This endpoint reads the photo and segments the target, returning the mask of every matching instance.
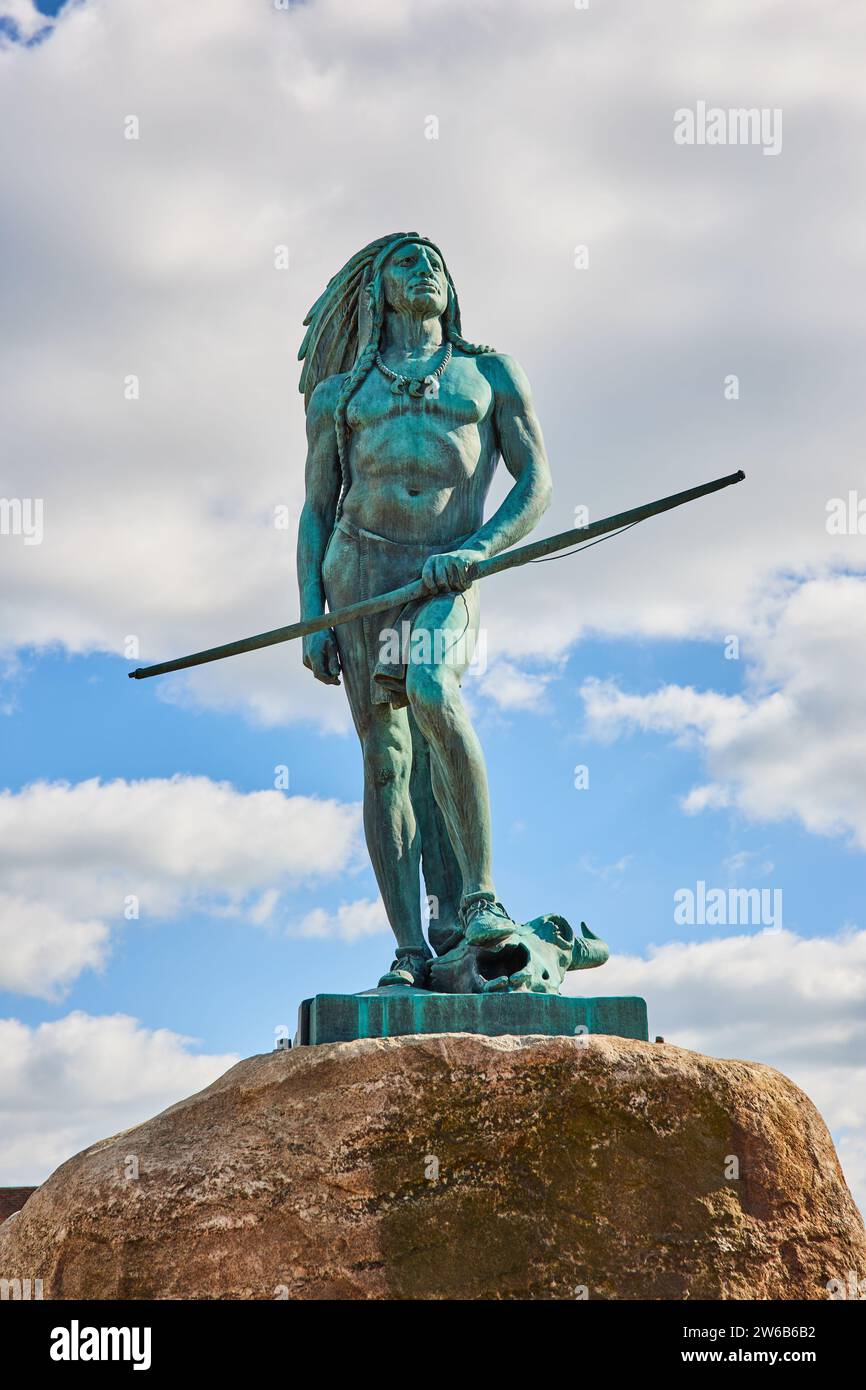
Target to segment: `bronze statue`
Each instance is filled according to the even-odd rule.
[[[365,837],[386,912],[397,941],[396,960],[380,984],[426,984],[431,953],[422,930],[419,871],[422,862],[431,914],[430,943],[442,954],[464,937],[480,942],[500,939],[514,928],[494,889],[487,776],[483,756],[460,694],[461,679],[472,654],[479,621],[478,591],[471,581],[471,566],[524,538],[543,514],[551,497],[550,471],[527,380],[514,360],[462,338],[458,298],[440,250],[430,241],[411,232],[383,238],[362,250],[336,275],[309,314],[301,382],[307,404],[308,448],[305,503],[298,532],[298,569],[302,620],[400,586],[420,574],[430,596],[398,610],[305,637],[304,662],[323,683],[343,680],[363,752]],[[496,515],[484,524],[484,504],[500,454],[515,483]],[[386,637],[406,623],[429,642],[412,641],[404,663],[382,659]]]
[[[612,534],[744,478],[740,472],[590,525],[509,550],[535,526],[551,500],[550,471],[527,380],[514,359],[462,337],[459,302],[444,259],[436,244],[412,231],[379,238],[350,259],[311,308],[300,353],[307,420],[306,498],[300,520],[297,551],[301,622],[130,673],[137,680],[303,636],[303,663],[325,684],[344,683],[363,754],[365,836],[380,892],[397,944],[395,961],[379,983],[384,991],[406,987],[450,993],[557,992],[567,970],[601,965],[608,948],[582,924],[582,938],[557,914],[515,923],[497,897],[493,876],[490,810],[484,758],[459,690],[473,653],[480,623],[476,579]],[[500,456],[514,481],[506,498],[486,523],[483,508]],[[420,872],[430,906],[429,947],[422,928]]]

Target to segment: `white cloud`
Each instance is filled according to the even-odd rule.
[[[0,1169],[5,1184],[38,1185],[59,1164],[88,1145],[145,1120],[175,1102],[209,1085],[239,1058],[233,1054],[195,1054],[192,1040],[165,1029],[149,1030],[133,1018],[122,1015],[95,1017],[76,1011],[56,1021],[30,1028],[16,1019],[0,1019]]]
[[[335,938],[353,942],[370,935],[391,932],[381,899],[360,899],[350,903],[342,903],[334,912],[328,912],[321,908],[316,908],[307,913],[296,926],[290,929],[290,934],[301,937],[326,938]]]
[[[673,942],[650,949],[648,958],[614,955],[592,982],[592,992],[608,995],[642,995],[648,1002],[650,1035],[662,1034],[667,1042],[716,1056],[752,1060],[779,1068],[808,1093],[834,1134],[847,1179],[863,1210],[866,1206],[866,932],[849,928],[831,937],[802,938],[788,931],[759,933],[698,942]],[[564,992],[575,994],[587,993],[588,977],[571,974]]]
[[[606,883],[618,879],[624,874],[634,857],[632,854],[625,854],[618,860],[612,863],[599,865],[593,856],[584,854],[579,857],[577,866],[579,871],[600,879]]]
[[[866,580],[844,574],[797,585],[755,624],[746,649],[748,693],[732,696],[671,684],[644,696],[623,692],[613,681],[586,680],[581,689],[590,730],[608,739],[633,729],[669,734],[698,746],[711,779],[687,793],[683,804],[688,813],[733,805],[754,821],[772,821],[794,816],[812,833],[848,835],[860,848],[866,848],[866,724],[863,701],[866,684]]]
[[[751,867],[755,872],[764,877],[771,873],[775,866],[771,861],[762,858],[758,852],[747,850],[740,850],[722,860],[723,866],[728,874],[735,877],[740,876],[747,867]]]
[[[289,908],[282,897],[285,888],[323,880],[361,866],[359,807],[306,796],[286,796],[275,790],[245,793],[204,777],[178,777],[163,779],[37,783],[0,797],[0,988],[52,998],[86,968],[100,968],[107,956],[111,929],[124,923],[128,897],[135,896],[141,920],[172,917],[187,909],[246,916],[257,925],[284,925]]]
[[[757,591],[782,569],[864,564],[863,538],[827,536],[825,502],[859,485],[859,385],[864,326],[848,288],[859,264],[860,218],[850,191],[866,122],[862,85],[849,57],[866,36],[866,15],[852,10],[831,31],[806,0],[770,6],[756,27],[753,0],[731,0],[718,10],[676,0],[623,26],[605,6],[584,15],[554,0],[502,0],[494,25],[486,8],[442,0],[434,7],[321,0],[283,12],[237,0],[210,0],[206,21],[170,0],[92,0],[65,8],[46,42],[0,50],[0,128],[16,133],[0,191],[8,234],[1,381],[7,493],[45,498],[45,542],[33,547],[3,537],[0,627],[6,642],[120,652],[126,634],[140,636],[142,664],[259,631],[295,617],[294,533],[273,528],[274,505],[301,505],[304,439],[295,357],[305,310],[348,255],[383,230],[413,223],[442,241],[460,288],[467,334],[515,353],[533,379],[557,486],[545,529],[563,530],[580,504],[595,518],[743,465],[749,482],[576,558],[500,576],[483,586],[491,659],[560,654],[582,631],[701,637],[741,628]],[[309,718],[333,730],[348,728],[344,693],[314,683],[293,647],[218,663],[175,680],[196,704],[243,708],[265,722]],[[740,104],[743,92],[786,110],[785,151],[773,161],[753,149],[679,149],[672,141],[673,110],[703,94],[724,106]],[[741,376],[741,400],[724,401],[721,381],[732,370]],[[524,708],[530,696],[515,674],[503,689]],[[575,243],[590,245],[590,269],[573,269]],[[123,379],[140,376],[140,400],[123,400]],[[274,270],[274,246],[289,246],[290,270]],[[423,138],[428,113],[440,116],[440,140]],[[124,139],[125,115],[139,116],[140,139]]]
[[[505,660],[498,660],[478,682],[481,693],[501,710],[539,710],[544,707],[546,687],[553,677],[552,673],[538,670],[524,671],[513,663]]]
[[[108,957],[110,929],[106,922],[96,919],[75,920],[60,907],[48,902],[0,891],[0,989],[51,998],[65,990],[86,969],[101,969]]]

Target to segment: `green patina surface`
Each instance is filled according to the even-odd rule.
[[[490,1036],[539,1034],[548,1036],[569,1035],[584,1032],[649,1041],[646,1001],[639,997],[574,997],[546,994],[441,994],[423,990],[397,988],[357,995],[321,994],[302,1002],[299,1012],[297,1042],[301,1045],[351,1041],[362,1038],[465,1032]]]

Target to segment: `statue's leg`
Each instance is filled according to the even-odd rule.
[[[390,704],[373,704],[370,691],[370,670],[365,635],[361,622],[351,622],[336,629],[343,680],[363,754],[364,782],[363,814],[366,843],[383,903],[399,948],[429,954],[423,933],[420,903],[420,835],[409,792],[412,767],[412,742],[407,709],[393,709]]]
[[[413,715],[430,748],[433,792],[444,818],[461,873],[464,896],[478,893],[493,894],[491,826],[487,777],[483,754],[461,697],[460,682],[472,653],[478,622],[478,600],[474,586],[463,594],[440,594],[422,606],[413,622],[412,657],[407,670],[407,691]]]
[[[412,766],[412,742],[406,710],[393,710],[389,705],[376,705],[373,710],[362,741],[364,764],[364,824],[367,846],[385,908],[399,948],[427,951],[422,924],[420,902],[420,876],[421,839],[409,791]]]
[[[462,875],[442,813],[433,792],[430,748],[420,731],[414,717],[410,711],[409,720],[412,736],[413,754],[410,796],[420,832],[422,867],[429,911],[428,934],[431,947],[439,954],[453,945],[460,930],[458,915],[462,894]]]
[[[377,647],[365,622],[355,621],[336,627],[335,634],[346,693],[363,752],[364,782],[364,825],[366,842],[383,903],[400,952],[413,952],[418,959],[430,955],[423,933],[420,904],[420,836],[409,794],[412,760],[412,743],[407,710],[373,702],[371,687],[371,666]],[[360,539],[339,528],[334,531],[323,564],[323,580],[329,606],[333,609],[387,588],[392,577],[387,568],[388,553],[368,548]]]

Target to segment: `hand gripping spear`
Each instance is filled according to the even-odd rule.
[[[529,563],[549,558],[576,546],[581,548],[596,539],[625,529],[654,516],[744,480],[746,474],[742,470],[628,511],[512,549],[476,563],[471,572],[474,581]],[[214,661],[302,637],[354,620],[399,607],[413,600],[433,596],[420,579],[395,590],[365,599],[335,611],[220,646],[129,672],[129,678],[138,680]]]

